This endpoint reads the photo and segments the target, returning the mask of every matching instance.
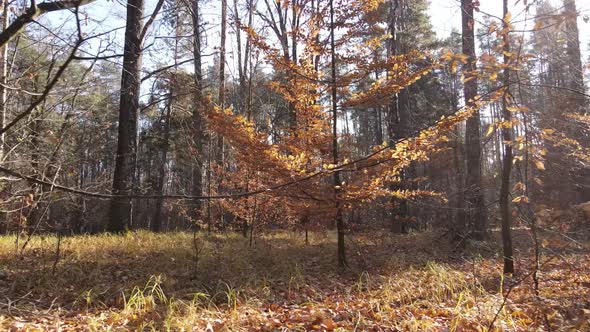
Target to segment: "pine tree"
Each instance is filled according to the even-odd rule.
[[[118,141],[112,191],[113,195],[129,196],[133,191],[132,187],[135,176],[137,145],[137,123],[139,110],[141,53],[142,42],[141,38],[143,15],[143,0],[127,0],[127,17],[125,35],[125,44],[121,82],[121,92],[119,108],[119,118]],[[132,213],[132,203],[129,197],[114,197],[111,202],[108,230],[112,232],[122,232],[127,230],[130,225]]]
[[[473,238],[477,239],[481,239],[485,236],[486,230],[486,215],[484,198],[482,188],[481,162],[480,129],[480,122],[479,111],[466,121],[465,149],[466,165],[466,201],[468,210],[467,217],[467,223],[468,231]],[[476,66],[476,60],[474,34],[474,12],[475,4],[473,0],[461,0],[463,53],[468,57],[464,72],[465,77],[471,79],[464,82],[464,97],[466,105],[473,105],[473,101],[476,97],[478,88]]]

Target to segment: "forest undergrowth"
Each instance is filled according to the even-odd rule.
[[[339,270],[336,266],[336,244],[331,233],[311,233],[309,244],[305,245],[304,234],[292,232],[274,232],[258,236],[250,248],[248,240],[237,234],[175,233],[159,234],[136,232],[125,235],[94,235],[67,237],[35,236],[25,245],[26,237],[0,236],[0,329],[11,331],[141,330],[146,331],[476,331],[586,330],[590,328],[590,243],[566,240],[545,234],[539,246],[538,273],[534,273],[536,264],[532,241],[528,231],[519,229],[515,234],[517,275],[502,278],[500,249],[491,244],[499,241],[473,242],[458,247],[439,233],[431,232],[392,236],[389,232],[356,234],[349,237],[349,269]]]

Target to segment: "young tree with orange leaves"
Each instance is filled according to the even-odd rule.
[[[271,85],[295,108],[297,115],[296,126],[277,141],[269,140],[269,133],[259,130],[253,122],[242,114],[236,114],[230,109],[217,108],[207,116],[213,130],[225,136],[228,145],[232,146],[235,168],[222,176],[225,188],[247,188],[251,191],[262,190],[257,196],[258,205],[273,201],[275,209],[283,209],[290,220],[298,221],[303,214],[309,216],[309,211],[315,211],[314,216],[327,222],[333,220],[338,234],[338,262],[341,267],[346,265],[344,241],[346,232],[345,217],[352,209],[370,204],[380,197],[396,197],[402,200],[411,200],[419,197],[440,195],[431,191],[416,189],[391,189],[402,181],[402,172],[415,162],[428,160],[430,155],[444,148],[448,139],[446,135],[456,124],[472,115],[484,100],[475,96],[464,111],[441,120],[433,126],[406,138],[375,147],[369,155],[355,159],[351,151],[343,146],[342,129],[338,120],[344,114],[341,110],[362,105],[384,105],[392,94],[397,93],[416,83],[438,66],[446,65],[415,50],[401,55],[393,55],[384,60],[367,61],[366,56],[376,44],[383,42],[384,36],[376,36],[360,44],[354,42],[366,36],[359,21],[377,17],[370,14],[378,9],[380,2],[348,1],[333,1],[323,9],[329,13],[329,21],[318,21],[318,30],[300,31],[304,44],[315,45],[313,52],[318,52],[325,65],[320,67],[314,64],[314,54],[308,49],[302,54],[300,63],[287,62],[280,49],[272,47],[266,38],[258,34],[250,27],[244,28],[255,46],[264,53],[266,59],[277,71],[289,71],[293,76],[283,84]],[[378,70],[390,73],[365,89],[359,89],[358,81]],[[251,204],[224,204],[233,213],[241,218],[251,218]],[[267,188],[289,182],[294,183],[288,188],[264,192],[263,188]],[[326,36],[324,44],[316,44],[319,36]]]

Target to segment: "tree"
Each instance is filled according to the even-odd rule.
[[[388,108],[387,121],[387,126],[388,136],[391,144],[397,140],[408,136],[409,132],[409,123],[410,117],[408,103],[408,90],[404,89],[391,97],[390,104]],[[391,0],[389,3],[389,17],[388,28],[390,36],[387,53],[389,57],[405,53],[407,44],[403,37],[403,30],[406,23],[403,15],[406,11],[406,1],[402,0]],[[404,200],[399,203],[398,215],[394,216],[394,230],[397,234],[403,232],[403,225],[400,219],[407,217],[408,211],[407,201]],[[402,34],[397,31],[402,29]]]
[[[225,97],[226,83],[225,74],[226,52],[227,19],[227,0],[221,0],[221,17],[219,57],[219,76],[218,99],[219,108],[224,109],[225,107]],[[218,134],[217,141],[217,154],[216,161],[218,162],[219,166],[223,168],[224,160],[224,143],[222,135]]]
[[[119,108],[118,135],[118,140],[112,190],[113,195],[121,197],[113,197],[111,201],[108,230],[112,232],[122,232],[127,230],[130,224],[132,215],[132,200],[128,196],[134,192],[132,187],[135,175],[135,166],[137,155],[137,122],[140,105],[139,104],[141,79],[140,75],[141,61],[143,8],[144,4],[143,0],[127,0],[127,17],[125,33],[125,42],[121,80],[121,88]]]
[[[0,120],[0,128],[3,128],[5,123],[7,110],[7,103],[8,91],[6,87],[7,86],[8,64],[8,43],[6,43],[0,47]],[[9,0],[3,0],[2,25],[2,29],[3,33],[8,27],[9,23]],[[2,164],[4,158],[5,136],[5,132],[0,135],[0,164]]]
[[[467,118],[471,110],[445,118],[416,137],[408,137],[383,146],[373,147],[373,152],[355,159],[354,152],[347,144],[351,133],[347,131],[347,110],[353,109],[384,106],[388,96],[398,93],[428,76],[436,65],[424,54],[416,50],[382,59],[373,58],[368,62],[366,56],[383,38],[383,33],[367,39],[366,26],[375,27],[377,4],[345,0],[336,7],[336,1],[323,10],[328,13],[333,12],[333,18],[321,23],[320,30],[327,38],[315,49],[310,49],[300,57],[300,63],[285,62],[280,46],[275,47],[252,29],[246,29],[257,49],[261,50],[276,72],[288,71],[298,76],[280,84],[276,78],[271,86],[293,106],[298,115],[298,131],[285,132],[276,140],[270,138],[274,135],[265,131],[242,114],[237,114],[229,109],[217,109],[208,116],[212,130],[222,132],[228,145],[233,147],[233,169],[223,175],[225,188],[248,188],[255,192],[259,211],[265,211],[262,205],[270,206],[279,211],[286,221],[293,223],[323,219],[336,222],[339,240],[338,260],[341,267],[347,263],[344,253],[344,216],[354,209],[372,206],[377,198],[406,200],[435,195],[430,190],[414,188],[392,190],[392,185],[400,187],[400,174],[414,163],[425,161],[429,151],[436,151],[441,138],[460,121]],[[382,72],[390,71],[390,75],[367,86],[358,83],[378,70]],[[240,218],[249,218],[245,211],[249,204],[226,204],[226,208]],[[303,44],[315,44],[318,30],[312,27],[310,34],[302,33],[300,39]],[[316,52],[328,61],[325,66],[316,66]],[[270,187],[283,188],[281,183],[293,183],[288,190],[265,190]],[[335,31],[340,27],[346,27],[346,33],[340,36]]]
[[[193,81],[194,85],[193,92],[192,121],[192,142],[194,146],[194,155],[191,175],[192,179],[192,189],[191,193],[195,196],[201,196],[203,193],[203,167],[204,153],[203,144],[205,139],[204,134],[204,123],[202,113],[204,111],[203,94],[202,58],[201,57],[201,29],[200,6],[199,0],[192,0],[192,6],[190,11],[193,35],[192,41],[193,69]],[[201,200],[195,199],[193,203],[197,220],[203,217],[203,208]]]
[[[334,18],[334,7],[333,0],[330,0],[330,54],[331,62],[330,66],[331,70],[331,92],[332,114],[332,143],[333,165],[339,165],[338,142],[338,127],[337,123],[338,115],[337,76],[337,64],[335,40],[335,32],[336,28]],[[342,268],[347,266],[344,238],[345,233],[340,198],[339,198],[341,186],[340,173],[337,169],[333,175],[334,194],[335,208],[336,208],[335,219],[338,236],[337,235],[338,243],[338,265]]]
[[[159,120],[160,127],[158,141],[156,152],[158,154],[156,166],[157,168],[157,177],[154,184],[154,194],[161,197],[156,198],[154,214],[151,224],[151,230],[154,232],[160,232],[162,227],[162,209],[164,201],[162,197],[163,193],[164,183],[166,176],[166,166],[168,159],[168,154],[170,146],[172,111],[172,106],[173,100],[172,95],[175,90],[175,88],[178,84],[177,79],[178,75],[171,75],[168,84],[168,99],[164,106],[163,114]]]
[[[576,91],[581,92],[585,90],[583,79],[584,72],[583,69],[582,64],[577,21],[578,14],[576,8],[576,4],[575,0],[564,0],[565,32],[566,43],[567,61],[569,69],[567,83],[568,87]],[[575,103],[580,113],[584,102],[584,98],[578,94],[570,96]]]
[[[504,142],[504,154],[501,174],[502,178],[499,200],[502,223],[502,236],[504,263],[503,274],[514,274],[514,263],[512,243],[510,203],[509,199],[511,171],[513,162],[512,147],[511,145],[513,140],[512,129],[512,125],[508,126],[502,126],[502,138]],[[510,72],[511,58],[510,37],[509,33],[511,29],[507,0],[503,0],[503,29],[502,34],[503,38],[502,42],[503,46],[504,64],[503,78],[504,90],[502,101],[502,119],[505,123],[512,124],[512,115],[509,109],[510,97]]]
[[[579,40],[579,32],[577,22],[578,15],[575,0],[564,0],[564,10],[565,26],[564,33],[566,40],[567,68],[568,66],[566,86],[572,91],[566,94],[566,105],[567,109],[574,113],[583,114],[587,113],[588,99],[584,94],[586,90],[584,82],[584,70],[582,64],[582,59]],[[577,201],[582,202],[590,201],[590,190],[582,184],[578,185]],[[568,135],[583,144],[589,143],[582,130],[574,127]],[[576,177],[587,180],[590,176],[590,169],[586,168],[576,172]]]
[[[466,121],[465,147],[466,169],[466,201],[468,210],[467,217],[468,234],[474,238],[481,239],[485,236],[486,228],[486,215],[484,198],[482,190],[481,159],[480,132],[480,122],[479,111]],[[464,99],[466,105],[474,105],[474,101],[477,95],[477,82],[476,61],[474,33],[474,16],[475,2],[472,0],[461,0],[462,24],[462,51],[468,58],[465,67]]]

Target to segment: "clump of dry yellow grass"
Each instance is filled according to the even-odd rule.
[[[251,248],[247,240],[236,234],[209,234],[136,232],[123,235],[101,235],[66,237],[61,239],[59,257],[56,253],[57,237],[34,237],[24,250],[16,249],[14,236],[0,237],[0,293],[5,294],[6,300],[0,300],[0,329],[120,330],[187,331],[197,330],[230,331],[272,330],[283,328],[294,330],[357,331],[369,330],[438,331],[442,329],[457,331],[487,330],[493,321],[493,330],[516,330],[547,329],[547,324],[557,329],[584,325],[585,306],[574,313],[564,310],[573,300],[589,293],[590,280],[586,252],[562,256],[581,270],[574,274],[566,272],[567,265],[552,260],[542,267],[547,271],[541,278],[541,295],[535,297],[530,280],[501,279],[496,256],[462,258],[436,234],[428,233],[394,236],[388,233],[355,236],[354,242],[348,242],[350,270],[338,271],[334,255],[336,250],[332,234],[313,233],[310,245],[305,245],[302,234],[286,232],[269,233],[259,237]],[[558,293],[552,294],[548,285],[561,287]],[[520,268],[525,269],[528,263],[523,257]],[[503,298],[509,288],[512,296]]]

